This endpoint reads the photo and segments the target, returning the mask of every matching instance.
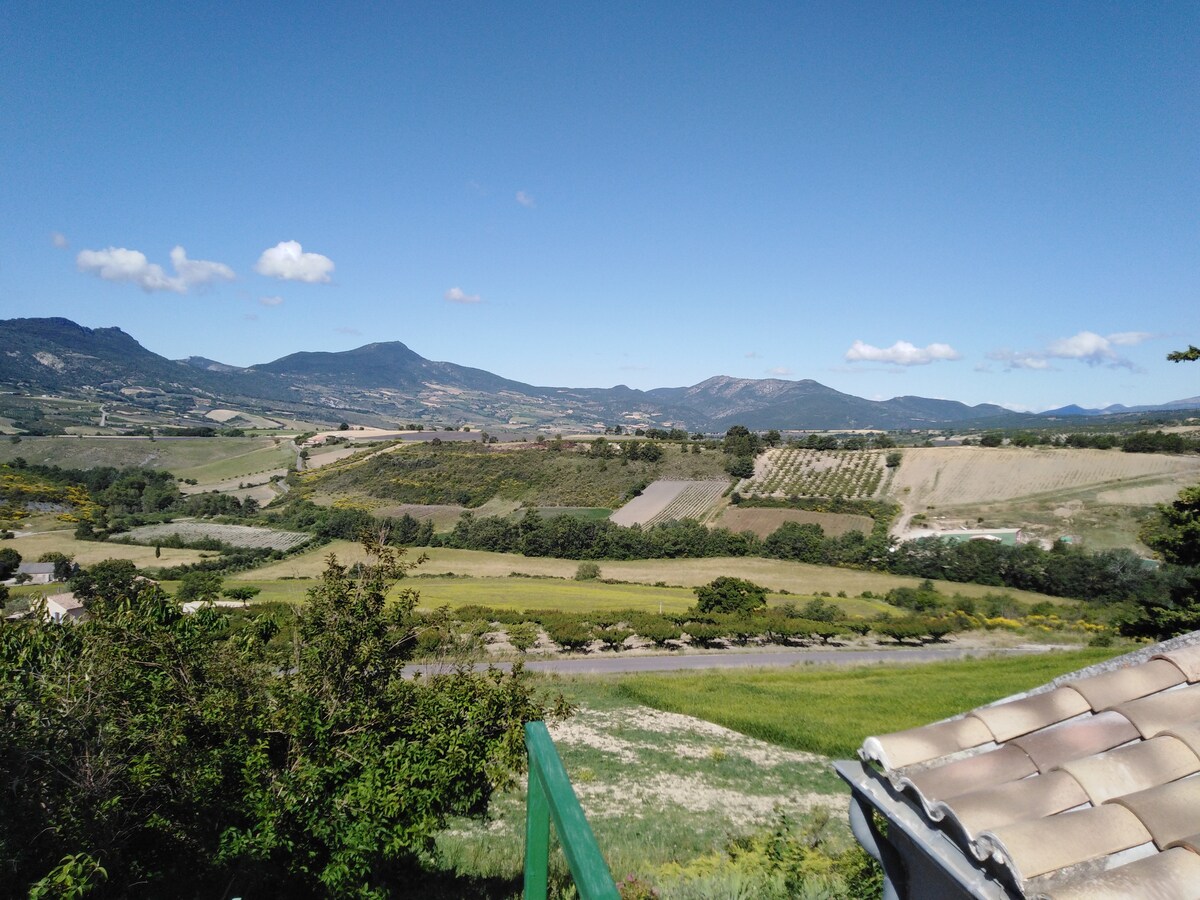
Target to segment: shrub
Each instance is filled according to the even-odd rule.
[[[594,562],[587,561],[580,563],[576,570],[574,578],[578,581],[583,581],[596,580],[600,578],[601,572],[599,565]]]

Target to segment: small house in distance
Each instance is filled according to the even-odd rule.
[[[82,602],[78,600],[73,592],[52,595],[46,598],[46,617],[56,623],[73,622],[82,620],[86,615],[86,611]]]
[[[56,580],[54,576],[55,563],[50,562],[23,562],[18,565],[13,577],[5,583],[48,584]]]

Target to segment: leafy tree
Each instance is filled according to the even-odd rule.
[[[235,587],[225,588],[222,592],[223,596],[235,601],[239,601],[245,605],[252,599],[259,594],[261,589],[257,587],[246,585],[233,586]]]
[[[749,478],[754,476],[754,462],[753,457],[746,455],[732,457],[726,466],[726,471],[732,476],[738,478]]]
[[[892,451],[887,454],[885,460],[886,467],[891,468],[896,468],[900,466],[902,459],[902,453],[899,451]]]
[[[181,580],[181,584],[176,594],[176,598],[181,602],[188,602],[197,601],[206,602],[215,600],[220,596],[222,589],[222,579],[219,573],[210,571],[194,571],[185,574]]]
[[[697,597],[697,607],[700,612],[747,613],[766,604],[766,589],[748,580],[729,576],[720,576],[711,582],[693,589]]]
[[[20,553],[10,547],[0,548],[0,580],[6,580],[13,577],[17,570],[22,560]]]
[[[1003,444],[1004,438],[1002,434],[997,432],[990,432],[983,435],[979,438],[979,445],[985,447],[998,447]]]
[[[1167,359],[1174,362],[1189,361],[1193,361],[1200,360],[1200,349],[1193,345],[1189,345],[1188,349],[1184,351],[1175,351],[1168,354]]]

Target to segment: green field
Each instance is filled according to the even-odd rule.
[[[304,477],[301,491],[335,497],[373,497],[383,502],[478,507],[496,497],[535,506],[617,508],[636,490],[659,478],[702,480],[724,478],[724,454],[711,450],[696,454],[680,453],[675,445],[663,445],[663,457],[655,462],[594,458],[579,449],[552,450],[529,447],[495,449],[472,443],[434,445],[422,443],[404,445],[369,459],[336,464]]]
[[[743,577],[774,591],[806,596],[825,592],[835,596],[840,590],[853,598],[867,590],[879,596],[896,587],[916,587],[921,579],[884,573],[829,567],[752,557],[623,561],[598,561],[602,578],[647,585],[663,584],[690,588],[705,584],[722,575]],[[578,561],[442,548],[412,548],[410,559],[427,552],[429,559],[415,573],[425,575],[453,574],[484,578],[502,578],[516,572],[525,575],[572,579],[578,566]],[[338,541],[255,570],[231,576],[234,580],[259,581],[319,576],[324,567],[325,558],[332,552],[347,564],[366,559],[360,546],[350,541]],[[937,589],[948,597],[956,593],[976,598],[991,593],[1006,593],[1027,604],[1048,601],[1061,604],[1064,600],[1030,592],[977,585],[936,581]]]
[[[936,721],[1045,683],[1058,676],[1113,657],[1122,650],[1095,648],[1030,656],[989,658],[920,665],[881,665],[849,669],[804,667],[780,670],[732,671],[621,676],[612,688],[631,701],[664,710],[695,716],[782,746],[840,757],[852,756],[865,738]]]
[[[296,459],[289,441],[268,437],[174,439],[70,437],[23,437],[19,443],[0,442],[0,463],[20,457],[33,464],[56,465],[64,468],[127,467],[143,467],[168,470],[178,478],[192,478],[204,482],[232,479],[269,469],[285,467]]]

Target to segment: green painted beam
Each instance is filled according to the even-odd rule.
[[[529,786],[527,806],[525,889],[525,900],[545,900],[547,889],[548,843],[548,817],[553,823],[581,900],[619,900],[619,893],[562,764],[561,759],[544,723],[539,721],[525,724],[525,740],[529,758]]]

